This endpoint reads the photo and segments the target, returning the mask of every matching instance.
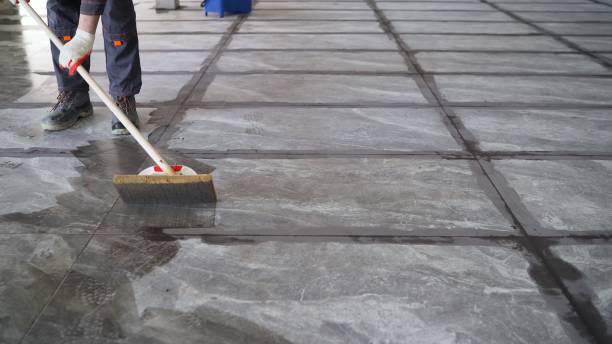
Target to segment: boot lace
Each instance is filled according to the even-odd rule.
[[[74,92],[68,91],[60,91],[57,97],[57,103],[52,107],[51,111],[54,111],[61,106],[69,104],[72,100],[74,96]]]
[[[126,97],[119,97],[117,100],[117,104],[120,109],[127,115],[128,115],[134,111],[136,105],[133,97],[124,96]]]

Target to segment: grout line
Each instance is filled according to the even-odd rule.
[[[144,107],[161,109],[165,107],[177,107],[181,110],[196,108],[206,108],[210,109],[223,108],[266,108],[270,107],[285,108],[301,108],[305,107],[312,108],[406,108],[415,109],[438,108],[441,106],[422,103],[380,103],[376,102],[360,103],[320,103],[276,102],[255,102],[251,101],[243,102],[207,101],[195,101],[189,100],[181,105],[175,101],[159,102],[137,102],[137,107]],[[496,103],[486,102],[468,102],[462,103],[441,101],[444,106],[456,108],[493,109],[497,110],[518,109],[570,110],[612,110],[612,104],[586,103],[506,103],[500,102]],[[26,102],[22,103],[0,103],[0,110],[5,109],[30,109],[48,107],[53,105],[53,102]],[[102,107],[106,106],[101,102],[97,101],[92,103],[94,107]]]
[[[438,9],[434,10],[428,9],[424,10],[410,9],[381,9],[381,11],[388,12],[450,12],[473,13],[485,13],[496,12],[493,10],[480,10],[458,9]],[[522,10],[517,12],[532,13],[607,13],[612,11],[596,11],[598,10],[589,11],[545,10]],[[263,11],[329,11],[338,10],[331,8],[293,8],[289,9],[285,8],[271,8],[259,9],[255,8],[256,10]],[[365,9],[343,9],[340,11],[351,12],[363,12]],[[194,9],[195,10],[184,10],[187,11],[198,11]]]
[[[471,234],[457,234],[455,230],[434,230],[434,232],[441,232],[448,231],[448,233],[424,234],[416,234],[411,231],[402,234],[400,230],[383,230],[381,235],[380,228],[372,231],[376,233],[357,232],[351,233],[352,227],[340,228],[341,233],[330,232],[313,234],[282,234],[241,231],[242,232],[214,232],[208,227],[169,227],[159,229],[160,233],[120,233],[106,232],[96,233],[94,237],[154,237],[160,235],[172,235],[180,238],[193,237],[226,237],[230,238],[239,237],[291,238],[368,238],[377,239],[394,238],[406,240],[441,239],[446,240],[471,238],[486,241],[494,240],[509,241],[522,241],[526,239],[524,236],[507,231],[506,235],[499,232],[489,234],[477,233],[475,232],[488,232],[484,230],[476,230]],[[537,240],[555,240],[559,242],[554,246],[583,245],[591,245],[595,243],[609,243],[612,239],[612,234],[608,232],[590,234],[576,231],[567,231],[562,233],[532,237]],[[53,235],[71,237],[83,237],[91,234],[86,233],[60,232],[47,233],[35,232],[7,232],[0,234],[6,236],[22,236]],[[317,228],[321,230],[328,230],[325,228]],[[390,232],[385,235],[385,231]]]
[[[612,160],[612,152],[586,151],[482,151],[474,153],[458,150],[405,151],[399,150],[365,150],[361,149],[343,150],[275,150],[242,149],[228,150],[215,150],[180,148],[170,148],[169,152],[200,159],[221,159],[230,158],[253,159],[315,159],[352,158],[382,158],[405,159],[428,159],[469,160],[482,159],[491,160],[544,160],[548,161],[565,160]],[[66,148],[33,147],[29,148],[0,148],[0,158],[32,158],[45,157],[72,158],[74,149]],[[92,156],[96,153],[90,155],[86,153],[82,156]]]
[[[117,202],[119,198],[117,197],[113,203],[102,217],[96,226],[93,232],[89,234],[89,237],[70,265],[66,272],[46,302],[36,316],[32,321],[30,325],[18,342],[19,344],[23,343],[25,339],[31,332],[36,324],[42,316],[45,311],[58,294],[67,279],[72,272],[75,265],[90,243],[93,239],[97,231],[103,222],[106,217],[112,210]],[[84,236],[88,234],[80,234]]]
[[[479,50],[457,49],[410,49],[406,51],[415,53],[424,52],[455,53],[510,54],[539,54],[562,55],[584,55],[580,52],[568,50],[560,51],[532,50]],[[286,49],[264,48],[234,48],[225,50],[224,52],[236,53],[253,52],[353,52],[357,53],[386,52],[399,52],[395,49],[322,49],[290,48]],[[140,53],[165,53],[198,52],[211,52],[211,49],[141,49]],[[590,50],[591,53],[598,54],[612,54],[612,50]],[[95,53],[103,53],[105,50],[94,50]]]
[[[226,75],[230,76],[237,75],[293,75],[297,76],[308,75],[328,75],[351,76],[411,77],[420,75],[429,76],[486,76],[509,77],[559,77],[568,78],[572,77],[579,78],[608,79],[612,78],[612,72],[600,74],[580,73],[539,72],[469,72],[465,71],[451,72],[425,72],[419,73],[415,71],[391,71],[387,72],[369,71],[352,71],[348,70],[344,71],[336,70],[249,70],[247,71],[217,71],[215,75]],[[166,72],[167,75],[184,74],[183,72]]]
[[[486,188],[492,187],[494,192],[485,192],[500,211],[527,240],[526,248],[544,265],[547,275],[551,276],[559,289],[572,306],[580,321],[580,327],[585,327],[592,336],[602,343],[600,336],[595,328],[589,323],[590,319],[583,311],[572,294],[558,275],[548,259],[549,255],[531,239],[530,231],[526,225],[539,228],[539,224],[523,204],[521,199],[511,188],[502,175],[496,171],[491,163],[483,160],[476,154],[480,152],[479,144],[474,136],[468,129],[464,127],[461,121],[447,105],[433,79],[423,74],[423,70],[414,56],[408,52],[404,52],[408,63],[413,69],[420,73],[426,87],[422,90],[427,99],[436,102],[447,118],[446,123],[450,133],[457,141],[462,142],[468,152],[474,153],[478,168],[474,166],[474,175],[478,175],[476,168],[480,171],[487,182],[480,185]],[[402,49],[407,46],[393,29],[392,25],[386,18],[384,13],[379,10],[374,0],[368,0],[370,6],[375,12],[380,20],[382,26],[393,38]],[[518,196],[509,200],[508,197],[509,193]],[[431,93],[434,97],[428,97],[426,93]],[[486,0],[480,0],[487,4]],[[492,174],[498,178],[493,178]]]
[[[494,9],[509,16],[518,21],[529,26],[550,37],[569,48],[579,52],[590,58],[593,61],[599,64],[608,70],[612,70],[612,63],[609,62],[590,51],[584,49],[580,46],[564,38],[569,35],[560,35],[553,32],[525,19],[512,11],[504,9],[495,3],[493,3],[488,0],[478,0],[482,3],[488,5]]]
[[[85,244],[80,250],[62,279],[58,284],[46,303],[30,325],[28,329],[19,340],[19,343],[22,343],[32,330],[37,322],[49,305],[54,299],[71,272],[74,266],[90,243],[95,236],[97,231],[98,231],[108,215],[113,211],[119,199],[118,195],[110,207],[100,219],[94,230]],[[243,21],[245,17],[238,17],[235,23],[228,30],[229,34],[226,40],[229,40],[229,36],[231,36],[231,32]],[[209,65],[205,65],[199,73],[194,76],[196,80],[194,87],[202,76],[199,74],[204,74],[208,68]],[[194,89],[195,87],[186,92],[183,102],[187,100],[190,94]],[[221,49],[219,49],[215,54],[219,54]],[[174,113],[173,118],[177,114],[178,110]],[[184,87],[188,87],[190,83],[189,83]],[[220,43],[222,47],[224,44]],[[182,92],[179,92],[179,97],[180,95]]]

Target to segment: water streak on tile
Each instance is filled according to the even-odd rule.
[[[416,84],[411,78],[404,76],[359,76],[337,75],[276,75],[254,74],[252,75],[223,75],[217,76],[207,90],[202,100],[207,101],[242,102],[292,102],[325,103],[335,102],[340,103],[371,102],[404,102],[427,103]]]

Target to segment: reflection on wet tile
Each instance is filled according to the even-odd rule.
[[[358,109],[326,108],[318,109],[296,108],[259,108],[255,109],[189,109],[170,142],[170,148],[184,148],[218,150],[252,149],[263,150],[376,150],[458,150],[459,148],[442,122],[440,115],[433,109]]]
[[[416,56],[420,64],[426,71],[433,72],[496,72],[519,73],[569,73],[602,74],[611,73],[601,65],[594,62],[589,58],[580,54],[555,54],[499,53],[453,52],[419,52]]]
[[[478,76],[441,76],[434,77],[441,90],[442,96],[447,100],[453,102],[514,102],[538,104],[565,104],[569,103],[588,104],[612,104],[612,99],[610,95],[612,91],[612,78],[559,77],[548,77],[524,76],[520,77]]]
[[[18,212],[31,213],[57,205],[56,196],[74,191],[74,187],[70,183],[70,178],[77,178],[79,175],[76,169],[82,166],[76,158],[38,158],[28,159],[6,158],[2,157],[0,163],[3,180],[11,180],[5,186],[2,194],[0,210],[2,215]]]
[[[215,66],[222,71],[230,72],[271,70],[304,71],[360,71],[383,72],[407,72],[408,68],[402,56],[396,52],[293,52],[289,51],[281,53],[275,52],[258,51],[256,52],[225,52]]]
[[[0,235],[0,343],[18,343],[21,338],[52,295],[88,238],[84,235],[73,235],[67,236],[40,234],[35,235]]]
[[[359,76],[337,75],[278,75],[255,74],[251,75],[217,75],[203,97],[203,101],[245,102],[294,102],[317,103],[341,103],[345,104],[369,102],[402,102],[427,103],[416,84],[411,78],[404,76]]]
[[[381,33],[383,32],[379,24],[374,21],[356,21],[352,22],[348,21],[310,21],[302,22],[289,20],[287,21],[246,21],[240,28],[239,33],[246,33],[275,32],[308,32],[306,33],[326,32],[349,33],[354,32]]]
[[[372,228],[374,233],[379,227],[403,231],[456,230],[466,229],[505,232],[512,231],[510,224],[506,221],[481,189],[467,162],[446,160],[364,159],[239,160],[233,159],[207,161],[217,169],[213,174],[220,201],[217,205],[216,224],[227,231],[240,230],[269,230],[275,233],[298,232],[305,235],[311,230],[333,228]]]
[[[41,157],[28,159],[16,158],[0,158],[0,178],[11,182],[4,184],[0,199],[0,233],[81,233],[93,231],[101,219],[110,208],[116,198],[116,192],[112,184],[112,175],[120,173],[134,173],[145,158],[131,138],[106,141],[100,141],[79,148],[75,153],[80,158]]]
[[[182,86],[186,84],[191,79],[192,75],[188,74],[156,75],[146,74],[142,76],[143,85],[140,94],[136,95],[136,100],[140,103],[158,102],[171,101],[175,99]],[[41,84],[22,97],[17,100],[17,102],[24,103],[33,102],[37,103],[42,102],[55,103],[57,92],[57,86],[55,76],[46,76]],[[94,77],[103,89],[108,89],[108,77],[99,75]],[[93,91],[90,91],[92,101],[100,101]]]
[[[405,34],[401,35],[402,39],[411,49],[428,50],[460,50],[483,51],[536,51],[559,52],[568,52],[573,50],[569,48],[549,37],[537,36],[489,36],[467,35],[444,35],[422,34]]]
[[[477,33],[484,34],[526,34],[538,32],[536,30],[524,24],[516,23],[478,23],[458,22],[447,21],[443,22],[401,21],[397,21],[392,24],[397,33],[464,33],[473,34]]]
[[[30,148],[35,147],[54,148],[75,149],[79,146],[86,146],[89,141],[100,140],[111,140],[111,120],[112,116],[109,109],[95,107],[93,116],[79,121],[74,127],[58,132],[45,132],[40,126],[40,120],[49,113],[49,108],[17,109],[0,109],[0,121],[4,124],[0,129],[0,148]],[[148,108],[139,108],[141,131],[147,136],[155,127],[147,123],[150,115],[156,109]]]
[[[612,201],[612,161],[535,161],[506,160],[493,162],[495,166],[499,169],[519,195],[533,216],[546,228],[564,231],[611,231],[612,215],[610,211],[610,205]]]
[[[38,81],[36,77],[30,74],[32,67],[32,61],[35,61],[38,54],[32,53],[25,41],[24,35],[19,32],[2,32],[0,35],[0,62],[2,65],[0,72],[0,79],[4,86],[0,91],[0,102],[10,102],[22,96],[35,86]]]
[[[574,280],[576,276],[572,276],[566,279],[565,283],[570,286],[570,290],[576,297],[583,298],[591,297],[589,301],[599,313],[605,325],[612,326],[612,297],[610,296],[612,283],[612,243],[608,242],[601,242],[596,244],[566,245],[552,246],[550,250],[564,262],[571,265],[579,274],[580,279],[578,282],[582,283],[583,287],[588,286],[589,290],[576,288]],[[562,266],[554,266],[557,268],[565,268]]]
[[[458,338],[468,338],[475,342],[492,342],[585,343],[563,317],[573,313],[558,296],[559,290],[548,287],[543,291],[552,296],[543,296],[529,274],[530,266],[523,253],[510,247],[496,246],[455,246],[325,243],[289,243],[275,242],[235,245],[210,245],[197,238],[172,241],[165,237],[144,240],[140,237],[123,236],[119,237],[99,236],[93,240],[25,342],[36,343],[44,338],[45,343],[84,342],[175,343],[178,337],[182,343],[240,343],[269,343],[402,342],[407,338],[417,338],[424,343],[454,342]]]
[[[380,34],[340,34],[328,35],[306,34],[269,34],[245,35],[235,34],[227,50],[238,49],[331,49],[335,50],[342,49],[358,49],[373,50],[382,49],[397,50],[397,46],[389,36]]]
[[[470,132],[474,133],[480,143],[480,148],[485,150],[504,151],[577,151],[612,152],[612,110],[522,110],[500,109],[457,109],[453,110],[461,119]]]

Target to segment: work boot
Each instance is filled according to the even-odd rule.
[[[139,118],[136,109],[136,104],[134,96],[126,96],[122,97],[117,97],[115,98],[117,106],[121,109],[124,113],[137,128],[139,127]],[[121,122],[113,115],[112,124],[112,135],[129,135],[129,132]]]
[[[57,102],[52,108],[49,114],[41,120],[41,125],[44,130],[51,131],[57,131],[66,129],[71,127],[81,118],[87,117],[93,114],[93,108],[87,91],[60,91],[60,92],[57,98]]]

